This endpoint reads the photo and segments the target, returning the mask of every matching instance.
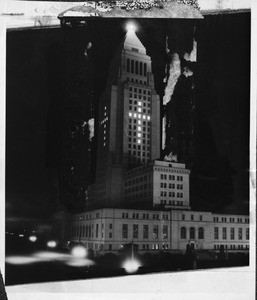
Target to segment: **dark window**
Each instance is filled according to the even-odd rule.
[[[122,238],[128,238],[128,224],[122,224]]]
[[[249,228],[246,228],[246,240],[249,240]]]
[[[135,74],[138,74],[138,61],[136,61],[135,64]]]
[[[200,239],[204,239],[204,231],[203,227],[200,227],[198,230],[198,238]]]
[[[230,239],[233,240],[235,239],[235,229],[234,228],[230,228]]]
[[[242,240],[242,228],[238,228],[238,239],[241,240]]]
[[[133,238],[138,238],[138,226],[139,225],[135,224],[133,226]]]
[[[141,61],[140,64],[140,75],[143,75],[143,66]]]
[[[144,76],[146,76],[147,70],[147,65],[148,64],[144,63]]]
[[[131,60],[131,73],[134,73],[134,60]]]
[[[98,238],[99,232],[99,224],[96,224],[96,238]]]
[[[167,239],[168,237],[168,226],[167,225],[163,225],[163,239]]]
[[[195,239],[195,228],[191,227],[190,230],[190,239]]]
[[[158,225],[154,225],[153,228],[153,237],[154,239],[158,239]]]
[[[223,227],[222,230],[222,237],[223,239],[227,239],[227,228]]]
[[[148,239],[148,225],[144,225],[143,228],[143,237],[144,239]]]
[[[180,234],[181,239],[186,239],[186,228],[185,227],[181,227]]]

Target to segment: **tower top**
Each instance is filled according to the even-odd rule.
[[[127,27],[128,29],[124,43],[124,48],[125,50],[134,51],[146,55],[146,50],[144,46],[137,36],[135,30],[136,30],[135,26],[132,26],[132,24]]]

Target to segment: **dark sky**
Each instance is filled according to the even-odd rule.
[[[54,189],[52,170],[46,167],[48,159],[46,154],[47,142],[47,120],[49,116],[49,108],[53,100],[53,91],[58,83],[57,77],[63,72],[70,72],[68,67],[60,69],[60,65],[51,66],[53,59],[53,52],[58,57],[63,55],[62,48],[67,37],[61,28],[55,29],[9,31],[7,35],[7,82],[6,157],[6,211],[7,224],[17,224],[21,221],[43,219],[47,216],[52,209],[58,193]],[[200,85],[197,97],[197,104],[207,126],[206,134],[214,137],[205,140],[209,147],[216,147],[218,153],[229,159],[231,165],[237,174],[234,178],[234,195],[235,207],[239,207],[244,201],[248,201],[248,164],[249,120],[249,83],[250,61],[249,48],[250,44],[250,13],[237,15],[207,16],[199,25],[197,31],[199,76]],[[98,92],[103,86],[107,73],[106,66],[113,55],[113,51],[124,35],[123,22],[116,21],[110,26],[93,26],[89,36],[84,29],[73,35],[71,51],[76,50],[80,59],[84,48],[89,40],[93,42],[92,53],[92,60],[95,67],[98,84],[96,85]],[[164,37],[160,34],[157,39],[161,40]],[[159,86],[163,79],[158,78]],[[153,46],[154,52],[159,51]]]

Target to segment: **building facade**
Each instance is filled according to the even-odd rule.
[[[148,210],[122,209],[106,208],[74,215],[70,217],[68,237],[70,241],[83,243],[87,249],[91,249],[98,255],[110,252],[118,253],[126,245],[133,242],[136,250],[140,253],[149,252],[164,251],[179,252],[184,253],[188,243],[194,250],[208,250],[217,251],[222,247],[227,251],[248,251],[249,247],[249,217],[241,215],[231,215],[213,214],[210,212],[203,212],[187,210]]]
[[[176,162],[171,162],[156,160],[130,170],[125,173],[123,194],[124,202],[130,207],[139,207],[141,208],[146,207],[150,208],[154,207],[165,208],[169,208],[190,209],[189,204],[189,177],[190,171],[186,169],[185,164],[181,164]]]
[[[146,53],[146,49],[138,38],[133,30],[128,30],[125,39],[117,53],[115,54],[110,66],[108,78],[105,90],[101,97],[99,107],[99,125],[96,179],[96,202],[109,207],[121,206],[124,172],[132,168],[156,159],[160,158],[160,100],[154,88],[154,80],[151,68],[151,59]]]

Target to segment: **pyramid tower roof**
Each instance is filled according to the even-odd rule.
[[[128,31],[125,38],[124,45],[124,49],[128,50],[133,51],[133,49],[137,49],[139,53],[146,54],[146,50],[144,46],[136,34],[135,31],[135,30],[130,29],[132,30],[128,30]]]

